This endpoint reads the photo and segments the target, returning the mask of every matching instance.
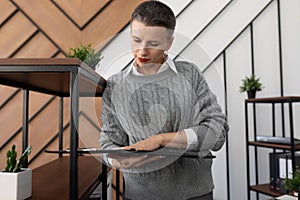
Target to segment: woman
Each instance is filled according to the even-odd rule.
[[[109,78],[103,97],[102,120],[103,124],[100,142],[102,149],[111,149],[120,148],[124,150],[149,151],[160,150],[166,148],[186,152],[195,152],[199,153],[199,158],[194,158],[159,156],[141,156],[129,157],[118,155],[107,155],[103,157],[109,165],[123,170],[125,185],[125,199],[168,199],[172,200],[177,199],[212,199],[213,183],[211,171],[212,160],[202,158],[209,154],[211,150],[216,151],[223,146],[228,129],[226,119],[219,106],[215,96],[210,90],[202,74],[194,64],[180,61],[176,62],[170,59],[166,53],[173,43],[173,34],[176,23],[174,14],[169,7],[159,1],[146,1],[139,5],[131,15],[131,44],[134,62],[128,69]]]

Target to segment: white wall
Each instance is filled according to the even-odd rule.
[[[225,146],[220,152],[216,153],[217,157],[214,162],[213,169],[215,183],[214,200],[227,200],[227,180],[226,161],[228,160],[229,167],[230,199],[247,199],[246,182],[246,159],[244,101],[246,95],[238,93],[242,78],[251,74],[252,69],[251,52],[251,40],[253,43],[254,71],[261,79],[265,87],[262,92],[258,93],[258,97],[275,96],[280,96],[280,58],[279,53],[280,49],[278,27],[278,1],[280,2],[281,12],[282,58],[284,95],[300,95],[299,77],[300,73],[300,64],[299,60],[300,50],[300,0],[292,0],[197,0],[193,1],[187,0],[162,0],[167,4],[178,14],[185,6],[190,5],[177,17],[177,26],[174,45],[170,52],[171,56],[176,56],[191,39],[201,32],[194,42],[182,52],[178,59],[184,59],[196,63],[201,69],[205,69],[212,60],[216,59],[213,65],[205,71],[205,75],[212,89],[216,94],[223,109],[225,111],[225,99],[227,98],[228,120],[230,127],[228,138],[229,151],[227,159]],[[103,50],[104,57],[103,68],[99,73],[107,77],[121,70],[126,62],[131,60],[130,48],[126,40],[126,36],[120,35],[110,45]],[[259,133],[271,135],[271,111],[269,106],[259,105],[257,112],[257,129]],[[267,183],[269,175],[268,168],[268,154],[270,150],[259,148],[259,167],[261,171],[259,181]],[[276,130],[280,136],[282,132],[281,119],[281,106],[276,106]],[[300,105],[295,105],[294,110],[294,120],[295,131],[299,130],[300,110]],[[247,26],[254,18],[270,1],[271,3],[253,23],[253,42],[251,37],[250,30]],[[203,32],[202,29],[229,3],[228,7]],[[289,133],[287,108],[285,108],[286,133]],[[224,92],[224,76],[225,71],[226,76],[227,96]],[[225,52],[226,63],[223,55],[216,57],[232,42]],[[250,106],[250,117],[248,122],[252,122]],[[253,164],[251,164],[251,172],[253,177]],[[271,199],[263,195],[261,199]],[[250,126],[250,134],[253,138],[252,129]],[[296,133],[296,137],[300,138],[300,133]],[[250,199],[255,199],[254,192]],[[250,152],[251,160],[254,152]],[[226,64],[226,71],[224,69],[224,64]],[[120,44],[124,45],[118,49]],[[245,28],[244,32],[240,33]]]

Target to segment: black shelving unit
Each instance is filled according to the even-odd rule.
[[[275,150],[289,151],[291,152],[292,166],[293,171],[295,171],[295,151],[300,151],[300,145],[294,145],[294,133],[293,104],[299,102],[300,102],[300,96],[284,96],[282,97],[255,98],[245,100],[245,118],[246,140],[246,155],[247,177],[247,196],[249,200],[251,191],[256,192],[256,198],[259,199],[259,194],[264,194],[272,197],[276,197],[281,195],[280,193],[269,188],[269,183],[259,183],[258,178],[258,155],[257,148],[267,148]],[[262,142],[256,141],[257,131],[256,110],[256,104],[268,104],[272,106],[272,125],[273,129],[272,132],[272,136],[280,136],[276,135],[275,126],[275,104],[288,104],[289,118],[290,134],[289,136],[291,140],[289,145],[283,144],[279,144]],[[248,108],[251,103],[253,106],[253,131],[254,139],[250,141],[249,134],[249,123]],[[254,148],[254,156],[255,174],[250,174],[250,161],[249,154],[250,148]],[[255,185],[250,185],[250,175],[255,177]],[[285,137],[284,118],[283,121],[283,133],[281,137]]]

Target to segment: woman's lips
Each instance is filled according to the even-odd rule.
[[[150,59],[140,58],[138,57],[138,60],[143,63],[144,62],[150,61],[148,60]]]

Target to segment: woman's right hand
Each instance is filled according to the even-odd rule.
[[[108,157],[112,158],[112,166],[116,168],[121,169],[123,168],[126,169],[134,167],[139,167],[145,164],[162,158],[161,156],[153,156],[143,155],[141,156],[128,157],[120,156],[110,156]]]

